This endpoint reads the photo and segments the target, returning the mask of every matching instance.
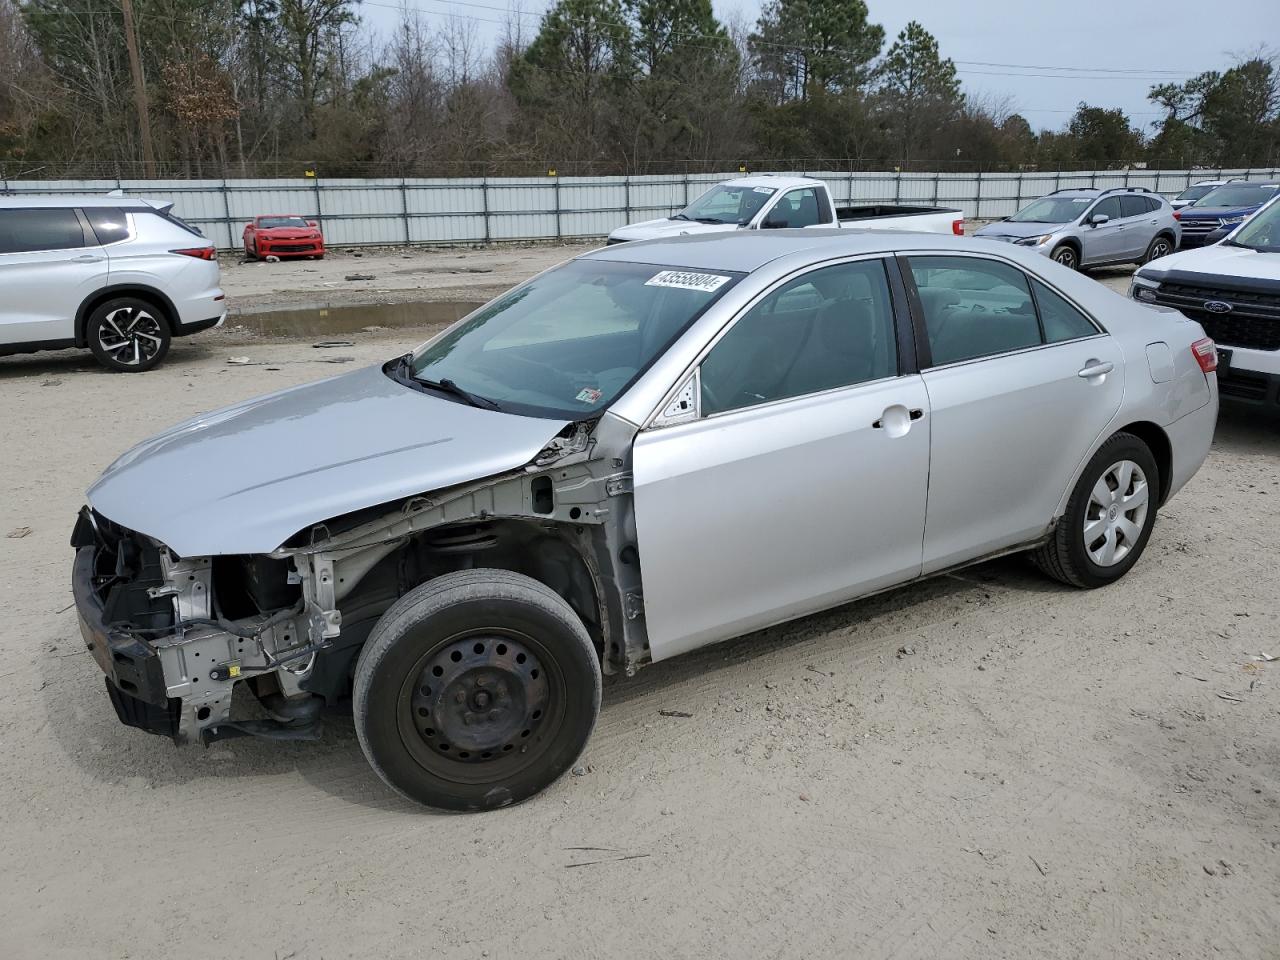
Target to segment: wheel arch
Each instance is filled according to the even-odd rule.
[[[154,287],[136,283],[122,283],[101,288],[85,299],[78,310],[75,319],[75,343],[77,347],[83,348],[88,346],[86,329],[88,318],[97,307],[109,300],[126,296],[132,296],[150,303],[160,314],[172,335],[176,328],[177,309],[173,302],[166,294]]]
[[[1129,423],[1112,432],[1109,437],[1121,432],[1129,433],[1141,439],[1151,451],[1159,471],[1159,485],[1157,505],[1162,506],[1168,498],[1172,482],[1172,444],[1166,432],[1158,425],[1150,421],[1141,420]]]

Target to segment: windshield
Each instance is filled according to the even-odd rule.
[[[672,219],[686,219],[699,222],[747,225],[777,190],[761,186],[726,185],[722,184],[716,186],[693,202]]]
[[[282,216],[278,217],[260,217],[257,222],[259,228],[267,229],[278,228],[283,228],[306,229],[310,226],[304,218],[291,216]]]
[[[1247,220],[1228,242],[1232,245],[1248,247],[1261,252],[1280,253],[1280,201],[1274,201]]]
[[[1197,201],[1216,188],[1214,185],[1195,185],[1188,188],[1178,195],[1175,199],[1187,201]]]
[[[1047,197],[1039,199],[1008,219],[1014,222],[1066,223],[1079,217],[1095,198],[1086,196],[1084,197]]]
[[[575,260],[537,277],[488,304],[415,354],[404,373],[415,380],[445,384],[443,392],[459,397],[459,390],[503,411],[534,416],[581,419],[604,409],[694,320],[744,276],[740,273],[596,260]]]
[[[1212,207],[1244,207],[1261,205],[1276,195],[1277,185],[1236,183],[1214,188],[1195,205],[1207,208]]]

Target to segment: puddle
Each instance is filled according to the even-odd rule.
[[[261,336],[274,337],[312,337],[342,333],[357,333],[370,326],[393,328],[416,327],[451,323],[481,306],[481,301],[441,301],[413,303],[333,306],[325,304],[314,304],[297,307],[233,313],[228,319],[228,325],[238,325]]]

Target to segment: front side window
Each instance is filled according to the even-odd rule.
[[[787,192],[768,215],[768,226],[774,227],[800,228],[823,223],[822,208],[825,196],[820,197],[818,188],[808,187]]]
[[[700,367],[702,412],[705,416],[897,375],[898,365],[892,304],[883,261],[873,260],[828,266],[807,273],[774,290],[737,321],[714,346]]]
[[[387,371],[408,384],[458,397],[461,390],[483,405],[522,415],[582,419],[603,410],[706,309],[741,279],[742,273],[589,259],[575,260],[539,276],[490,303],[444,335],[417,351],[406,365]]]
[[[910,263],[925,320],[933,364],[940,365],[1000,354],[1037,345],[1041,342],[1039,324],[1025,274],[1010,265],[973,258],[945,257],[912,257]]]
[[[0,210],[0,253],[35,252],[81,248],[85,246],[84,233],[80,221],[74,210],[58,208]]]
[[[1099,215],[1103,215],[1112,221],[1120,219],[1123,215],[1119,197],[1108,197],[1099,202],[1089,213],[1089,221]]]

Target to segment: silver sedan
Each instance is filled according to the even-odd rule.
[[[527,799],[568,770],[585,746],[598,712],[602,674],[630,674],[645,664],[1008,552],[1025,551],[1047,575],[1082,589],[1113,584],[1141,558],[1160,508],[1195,474],[1210,448],[1218,404],[1213,343],[1182,314],[1129,301],[1076,272],[1008,244],[921,234],[799,230],[653,240],[598,249],[525,282],[412,352],[379,366],[261,398],[181,424],[122,455],[91,489],[73,536],[77,609],[121,722],[186,743],[242,734],[299,740],[318,735],[321,706],[351,696],[358,737],[375,771],[404,795],[437,807],[477,811]],[[255,717],[237,715],[240,685],[262,703]]]

